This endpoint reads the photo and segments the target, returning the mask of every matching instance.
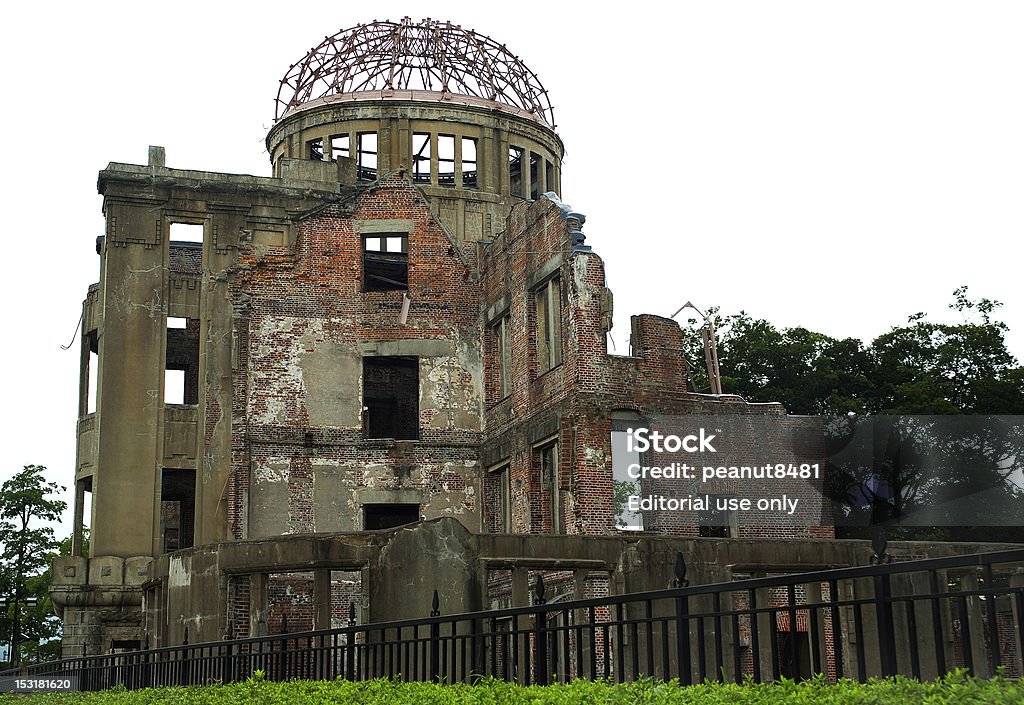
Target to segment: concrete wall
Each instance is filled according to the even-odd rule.
[[[548,597],[565,588],[579,598],[589,594],[586,578],[603,575],[607,593],[616,594],[671,588],[678,554],[683,553],[691,585],[725,582],[743,577],[869,565],[873,551],[870,542],[857,540],[771,539],[698,539],[648,535],[584,536],[474,534],[453,518],[443,518],[388,531],[238,541],[183,551],[154,563],[147,585],[147,603],[154,607],[147,617],[147,629],[164,645],[179,643],[186,625],[192,642],[221,639],[231,626],[233,636],[258,632],[249,624],[274,611],[268,576],[294,575],[309,586],[302,600],[312,605],[315,626],[325,628],[331,625],[330,570],[356,572],[362,576],[356,598],[360,623],[429,617],[434,589],[438,591],[440,613],[447,615],[489,608],[496,588],[507,593],[506,606],[529,606],[538,572],[548,576]],[[894,542],[887,551],[896,561],[1006,549],[1006,545]],[[228,603],[227,583],[233,581],[248,583],[247,610]],[[266,631],[274,634],[281,622],[270,620]],[[300,621],[290,618],[290,631],[296,631]],[[895,585],[896,592],[903,595],[907,586]]]

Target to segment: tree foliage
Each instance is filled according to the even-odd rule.
[[[757,402],[780,401],[790,413],[836,417],[828,425],[831,447],[848,450],[860,443],[868,444],[857,458],[873,457],[873,464],[831,473],[829,491],[836,503],[848,509],[860,505],[865,531],[837,526],[840,537],[866,536],[879,525],[891,526],[891,535],[902,538],[1024,541],[1020,518],[1024,490],[1018,484],[1024,473],[1024,429],[1017,419],[980,419],[984,416],[1024,416],[1024,370],[1005,346],[1006,325],[992,315],[1002,304],[988,299],[971,300],[965,286],[955,290],[950,308],[961,314],[961,323],[936,323],[920,312],[866,345],[857,339],[838,339],[800,327],[783,329],[742,312],[727,317],[711,312],[719,335],[718,350],[723,390]],[[705,359],[699,335],[695,331],[687,357],[693,362]],[[704,364],[692,365],[698,388],[708,389]],[[972,517],[985,516],[986,527],[973,526]],[[935,415],[961,415],[958,419],[945,421]],[[866,422],[844,416],[872,415]]]
[[[1006,325],[991,316],[1002,304],[988,299],[970,300],[965,286],[956,289],[951,307],[964,317],[959,324],[934,323],[923,312],[910,316],[907,323],[875,338],[868,346],[854,338],[838,339],[800,327],[780,330],[766,320],[754,318],[744,312],[723,317],[716,310],[711,313],[719,334],[718,349],[723,390],[756,402],[780,401],[791,414],[1024,414],[1024,370],[1009,352],[1005,342]],[[696,333],[687,337],[691,345],[687,353],[698,389],[708,389],[700,339]]]
[[[67,504],[55,496],[65,488],[46,480],[43,474],[46,468],[36,465],[28,465],[0,486],[0,544],[2,551],[0,562],[0,588],[7,601],[7,608],[1,620],[5,642],[17,641],[21,656],[33,660],[49,656],[45,645],[59,634],[59,624],[54,616],[48,593],[50,561],[59,545],[54,535],[53,523],[58,522]],[[35,606],[26,605],[26,598],[37,597]]]

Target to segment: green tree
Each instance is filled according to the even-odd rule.
[[[780,401],[791,414],[823,415],[853,413],[884,414],[1024,414],[1024,370],[1005,347],[1006,324],[992,317],[1001,304],[988,299],[970,300],[966,286],[956,289],[951,307],[965,319],[959,324],[933,323],[921,312],[910,317],[906,325],[895,327],[866,346],[858,339],[838,339],[800,327],[779,330],[766,320],[754,318],[744,312],[728,316],[711,311],[718,334],[718,353],[723,390],[759,402]],[[702,344],[694,325],[687,352],[697,389],[708,389]]]
[[[0,543],[3,549],[0,565],[0,587],[7,604],[3,626],[7,641],[12,644],[11,661],[18,664],[21,652],[36,658],[41,645],[59,635],[59,623],[53,618],[48,593],[48,569],[52,554],[58,547],[51,524],[58,522],[67,504],[54,496],[65,489],[43,477],[45,467],[29,465],[0,486]],[[32,596],[37,599],[34,607],[26,604]]]
[[[791,414],[839,414],[865,412],[873,390],[871,356],[860,341],[855,339],[838,339],[800,327],[780,330],[764,319],[755,319],[745,312],[723,317],[712,311],[719,334],[718,351],[723,391],[740,395],[751,401],[774,401],[782,403]],[[699,334],[695,331],[687,338],[690,347],[687,352],[698,387],[708,388],[703,349]]]
[[[1024,416],[1024,370],[1005,346],[1006,325],[993,317],[1001,303],[987,299],[971,300],[966,286],[954,290],[951,308],[960,314],[963,322],[952,324],[933,323],[921,312],[866,345],[855,339],[838,339],[803,328],[782,329],[742,312],[727,317],[711,311],[718,335],[718,352],[723,390],[759,402],[780,401],[791,414],[833,416],[831,446],[839,448],[874,437],[883,447],[863,449],[879,462],[848,472],[831,473],[829,492],[844,507],[860,505],[864,514],[861,532],[848,527],[838,531],[843,537],[872,536],[878,524],[894,525],[893,535],[901,538],[1024,541],[1024,522],[1018,521],[1024,491],[1018,484],[1024,468],[1024,431],[1015,420],[928,419],[931,415]],[[708,389],[700,334],[694,329],[688,352],[698,389]],[[855,420],[842,418],[849,413],[899,417],[903,420],[865,419],[861,428]],[[934,519],[934,526],[908,526],[922,517]],[[987,527],[966,526],[977,516],[984,516]]]
[[[991,314],[1002,304],[987,299],[969,300],[966,285],[954,291],[955,302],[949,305],[965,319],[960,324],[939,324],[928,321],[924,313],[909,317],[908,323],[876,338],[870,347],[875,382],[871,407],[876,413],[897,414],[996,414],[1007,415],[1024,413],[1024,372],[1007,348],[1005,342],[1006,324],[993,319]]]

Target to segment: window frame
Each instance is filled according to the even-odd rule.
[[[409,233],[404,231],[395,231],[391,232],[361,232],[361,261],[362,271],[361,275],[363,292],[395,291],[409,291]],[[380,274],[372,274],[372,269],[370,265],[375,260],[378,266],[382,267],[393,266],[401,266],[404,270],[404,283],[398,279],[391,279]],[[372,285],[368,279],[372,276],[388,280],[380,285]],[[392,250],[390,240],[399,239],[399,246],[398,250]],[[370,240],[377,240],[382,249],[370,248]]]
[[[418,441],[421,437],[420,419],[421,387],[422,383],[419,367],[419,356],[385,356],[367,355],[362,357],[362,381],[360,393],[362,424],[362,439],[370,440]],[[404,433],[397,433],[393,435],[382,435],[374,433],[376,422],[372,409],[381,407],[379,400],[388,398],[375,395],[371,397],[368,392],[375,390],[368,387],[368,367],[375,366],[385,367],[389,365],[396,367],[405,367],[415,372],[415,390],[407,401],[415,401],[415,409],[406,420],[409,424]],[[391,416],[400,415],[400,403],[404,397],[394,396],[395,408]]]
[[[495,342],[495,361],[498,373],[496,389],[498,401],[502,400],[511,395],[513,390],[511,324],[511,313],[507,311],[491,323],[491,329]]]
[[[554,535],[565,534],[565,518],[563,514],[561,491],[561,477],[559,439],[556,435],[533,445],[531,454],[536,470],[542,496],[546,498],[549,504],[550,533]],[[543,530],[543,516],[540,523]]]
[[[562,314],[560,277],[556,274],[534,288],[535,329],[538,372],[540,376],[562,364]]]
[[[496,477],[500,504],[499,530],[495,529],[493,518],[490,514],[484,517],[484,525],[485,533],[512,533],[511,510],[511,492],[510,471],[511,465],[509,460],[505,460],[486,470],[486,477]],[[485,496],[485,512],[487,507],[487,500]]]

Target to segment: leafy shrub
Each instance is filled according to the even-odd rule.
[[[266,680],[260,675],[236,684],[186,688],[163,688],[135,691],[114,690],[97,693],[41,693],[20,697],[22,705],[176,705],[291,705],[298,702],[319,705],[723,705],[851,705],[901,705],[905,703],[926,703],[933,705],[1021,705],[1024,701],[1024,683],[998,678],[983,681],[956,671],[939,680],[923,683],[900,677],[859,684],[847,680],[831,686],[819,678],[800,683],[785,679],[771,684],[707,684],[687,686],[647,679],[627,684],[614,684],[598,681],[575,681],[566,685],[526,687],[488,679],[473,685],[460,684],[446,685],[378,680],[359,682],[337,681],[325,682],[297,681],[279,683]]]

